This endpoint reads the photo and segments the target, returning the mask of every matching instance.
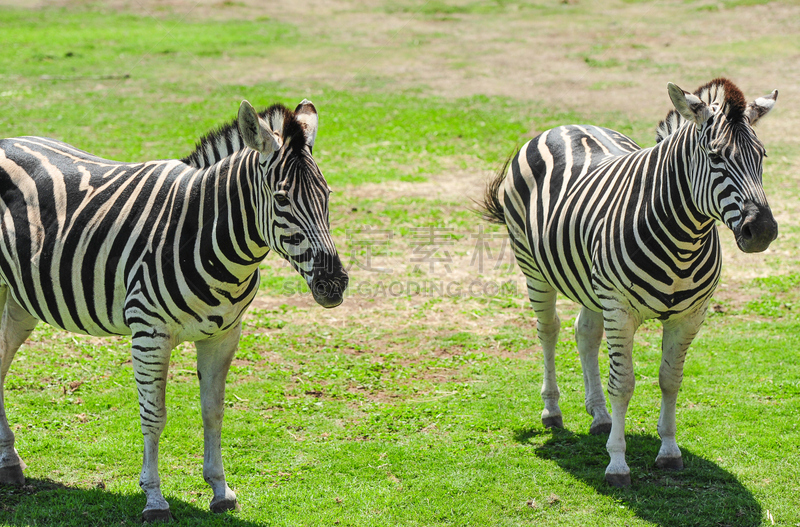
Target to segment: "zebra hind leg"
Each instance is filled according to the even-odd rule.
[[[23,473],[26,466],[14,447],[15,437],[8,423],[5,409],[3,387],[7,372],[18,348],[28,337],[35,327],[37,320],[25,311],[12,299],[8,295],[8,287],[3,284],[0,288],[0,306],[4,306],[0,328],[0,484],[9,485],[22,485],[26,482]]]
[[[603,317],[602,312],[595,312],[583,307],[575,322],[575,336],[581,362],[585,389],[585,410],[594,418],[590,427],[590,433],[594,435],[607,434],[611,431],[611,417],[607,409],[602,383],[600,377],[598,358],[603,332]]]
[[[544,375],[541,393],[544,404],[542,415],[542,423],[547,428],[563,428],[563,420],[561,411],[558,404],[560,393],[556,382],[555,357],[556,346],[560,329],[560,321],[555,308],[556,298],[556,291],[546,282],[534,279],[529,276],[527,280],[529,298],[537,317],[537,333],[543,349],[544,363]]]
[[[235,493],[226,484],[221,454],[221,433],[224,410],[225,382],[229,368],[238,344],[241,328],[240,323],[226,334],[212,339],[196,342],[197,352],[197,369],[200,388],[202,415],[204,430],[204,453],[203,474],[205,481],[212,487],[213,497],[209,507],[213,513],[239,509]]]

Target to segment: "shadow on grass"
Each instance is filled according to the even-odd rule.
[[[145,503],[144,493],[126,494],[115,493],[100,489],[87,489],[71,487],[46,479],[28,479],[24,487],[0,486],[0,525],[19,526],[45,525],[50,526],[142,526],[141,513]],[[256,527],[263,524],[241,520],[233,513],[216,514],[209,511],[205,502],[201,507],[180,500],[174,497],[167,496],[174,519],[169,525],[174,526],[186,525]]]
[[[536,456],[553,461],[570,474],[595,489],[597,493],[611,497],[622,502],[641,519],[663,527],[682,526],[746,526],[761,525],[762,507],[752,495],[733,475],[712,462],[681,448],[685,467],[681,472],[656,469],[654,462],[661,443],[659,438],[651,435],[626,434],[627,448],[626,459],[631,470],[632,484],[630,488],[620,489],[609,486],[604,479],[605,468],[609,459],[605,446],[607,435],[576,434],[567,430],[540,432],[528,429],[515,432],[514,439],[521,443],[537,444]],[[528,440],[535,436],[549,434],[550,438],[542,444]]]

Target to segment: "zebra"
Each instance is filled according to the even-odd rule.
[[[733,231],[738,248],[745,252],[764,252],[777,236],[777,227],[762,187],[762,163],[766,151],[751,127],[774,106],[778,91],[747,104],[741,90],[728,79],[718,78],[689,94],[670,82],[666,89],[674,107],[657,128],[656,146],[644,149],[619,132],[594,126],[575,125],[556,127],[527,142],[487,185],[481,211],[487,220],[506,225],[517,261],[526,279],[529,298],[537,318],[537,331],[543,350],[544,366],[542,423],[547,428],[563,428],[555,368],[555,350],[560,324],[556,309],[557,290],[582,306],[573,326],[583,372],[586,411],[592,416],[590,434],[610,434],[606,445],[611,459],[605,471],[605,481],[614,486],[628,486],[632,480],[625,459],[625,416],[635,383],[632,356],[633,333],[645,319],[661,319],[663,326],[662,349],[659,377],[662,399],[657,429],[662,441],[655,465],[668,469],[683,469],[682,454],[676,443],[676,404],[687,349],[702,324],[710,298],[721,276],[721,255],[716,221],[722,222]],[[608,413],[599,374],[598,349],[605,330],[610,362],[608,390],[612,413]]]
[[[277,103],[258,114],[248,101],[241,102],[236,120],[202,137],[193,153],[183,159],[127,163],[105,160],[56,140],[38,137],[22,137],[0,140],[0,301],[3,308],[0,336],[0,484],[24,485],[24,463],[17,452],[5,412],[2,386],[14,355],[39,320],[68,331],[98,336],[130,335],[133,370],[138,393],[144,448],[140,485],[146,497],[143,520],[170,520],[169,505],[161,493],[158,466],[159,438],[166,422],[165,387],[171,350],[181,342],[192,341],[196,343],[204,438],[203,476],[214,492],[209,508],[215,512],[239,508],[235,494],[226,483],[221,455],[221,433],[226,375],[239,341],[242,315],[259,290],[259,264],[271,250],[282,256],[306,280],[317,303],[329,309],[340,304],[349,281],[330,234],[329,199],[331,191],[312,154],[318,126],[318,114],[312,102],[304,100],[293,111]]]

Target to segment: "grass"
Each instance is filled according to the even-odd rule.
[[[201,476],[202,435],[191,347],[183,344],[174,354],[168,402],[170,420],[161,443],[165,491],[181,522],[288,525],[302,524],[397,525],[490,525],[501,513],[505,523],[558,524],[565,513],[577,524],[603,525],[608,517],[639,524],[754,525],[767,508],[778,517],[793,518],[788,498],[800,492],[792,471],[791,450],[800,440],[795,416],[800,370],[786,359],[798,345],[798,320],[794,315],[777,324],[760,320],[734,324],[723,331],[710,327],[692,349],[679,406],[679,434],[688,469],[680,473],[661,472],[652,466],[657,447],[657,328],[645,332],[635,351],[639,384],[629,412],[629,457],[635,484],[628,490],[614,490],[603,485],[604,439],[586,435],[590,418],[582,410],[580,369],[571,335],[563,334],[559,361],[567,431],[546,432],[537,421],[540,404],[536,388],[541,374],[529,316],[481,336],[447,324],[434,329],[373,328],[356,323],[345,328],[287,321],[299,309],[284,308],[251,312],[238,357],[229,377],[225,449],[230,484],[239,491],[243,509],[235,518],[210,516],[202,510],[209,495]],[[8,378],[9,413],[18,424],[18,447],[29,461],[30,488],[2,491],[6,522],[13,525],[46,520],[54,509],[65,515],[63,525],[79,522],[84,511],[102,523],[134,523],[140,503],[136,483],[139,440],[136,405],[126,339],[105,339],[102,347],[86,337],[73,337],[42,326],[14,364],[26,373]],[[682,514],[693,509],[695,522]],[[753,366],[742,373],[744,361]]]
[[[161,442],[161,477],[178,525],[591,525],[773,525],[800,525],[796,471],[800,458],[797,410],[800,397],[798,290],[796,227],[780,228],[788,242],[772,255],[778,272],[734,282],[719,291],[703,332],[690,350],[678,408],[678,436],[687,468],[678,474],[656,469],[660,324],[648,321],[637,334],[634,354],[638,385],[628,415],[628,457],[634,485],[621,491],[604,485],[605,439],[587,435],[590,419],[584,410],[582,377],[571,326],[577,311],[573,304],[560,305],[563,322],[557,360],[566,430],[554,432],[540,426],[541,360],[532,312],[526,308],[519,270],[475,267],[477,220],[462,197],[362,193],[367,186],[403,182],[411,190],[449,171],[493,171],[531,131],[569,122],[589,122],[615,128],[648,145],[656,119],[640,120],[613,108],[585,110],[483,95],[449,98],[393,88],[384,78],[366,76],[347,88],[321,83],[243,82],[239,77],[215,78],[216,68],[237,61],[341,45],[322,36],[313,39],[298,25],[269,19],[220,21],[156,19],[82,9],[3,10],[0,105],[0,135],[50,135],[102,156],[123,160],[181,157],[205,131],[232,118],[243,97],[258,105],[312,98],[321,112],[321,127],[314,154],[333,187],[332,231],[342,256],[353,266],[351,294],[343,308],[325,312],[312,306],[300,279],[272,256],[263,265],[261,294],[246,317],[244,335],[229,376],[223,450],[229,483],[237,492],[243,510],[218,516],[206,511],[211,492],[202,479],[202,433],[193,346],[184,343],[173,352],[168,397],[169,420]],[[141,434],[127,339],[78,337],[41,325],[18,354],[5,385],[7,412],[27,468],[28,486],[0,489],[0,525],[136,525],[145,500],[137,484],[141,460]],[[537,17],[588,9],[584,5],[532,6],[517,2],[392,2],[381,10],[449,24],[466,17],[487,17],[536,9]],[[795,200],[797,145],[788,141],[768,146],[769,195]],[[413,265],[413,240],[426,228],[438,229],[451,271]],[[652,71],[652,65],[577,54],[594,70]],[[510,286],[476,296],[467,289],[474,279]],[[592,87],[628,87],[627,81],[598,79]],[[393,273],[371,272],[363,268],[367,256]],[[494,256],[500,249],[500,238],[491,238]],[[429,288],[413,292],[411,283]]]
[[[38,12],[3,11],[11,30],[2,32],[0,43],[13,52],[0,61],[4,74],[3,111],[0,123],[6,137],[19,134],[53,136],[99,155],[123,161],[182,157],[191,151],[196,140],[210,129],[233,119],[243,97],[262,107],[278,101],[292,107],[298,103],[296,91],[273,83],[253,87],[203,82],[189,77],[204,58],[225,61],[241,56],[264,55],[277,45],[301,45],[302,39],[292,27],[272,22],[184,23],[157,23],[145,18],[50,10]],[[451,159],[462,165],[478,162],[490,167],[499,163],[515,142],[520,142],[534,113],[528,106],[514,101],[483,97],[456,100],[426,99],[400,93],[351,93],[318,86],[308,95],[320,108],[322,127],[318,144],[318,159],[333,186],[391,179],[414,180],[441,170],[443,161]],[[408,134],[407,122],[417,122],[415,133]],[[189,44],[194,35],[204,36],[195,43]],[[374,172],[375,163],[384,167],[380,173]]]

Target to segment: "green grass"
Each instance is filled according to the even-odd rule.
[[[267,19],[220,22],[138,17],[89,9],[1,10],[0,135],[49,135],[110,159],[129,160],[182,157],[206,131],[234,117],[241,98],[262,106],[278,101],[292,106],[305,96],[315,101],[322,119],[314,154],[333,187],[332,233],[345,260],[367,256],[357,236],[366,226],[391,231],[395,238],[380,250],[395,263],[390,277],[354,270],[347,311],[310,308],[302,279],[272,256],[264,263],[260,301],[247,317],[239,352],[229,374],[223,444],[226,473],[243,506],[241,512],[218,515],[206,511],[211,492],[202,479],[202,433],[193,346],[185,344],[173,351],[168,396],[169,421],[161,442],[162,488],[180,525],[346,525],[355,526],[545,525],[719,526],[798,525],[800,492],[796,476],[800,455],[797,409],[800,398],[798,275],[794,270],[733,284],[742,297],[721,297],[690,352],[678,405],[678,436],[687,468],[678,474],[656,469],[660,324],[652,320],[639,329],[634,354],[638,385],[628,415],[628,460],[634,475],[630,489],[613,489],[604,484],[605,438],[590,437],[577,349],[571,331],[577,308],[564,305],[557,362],[566,430],[553,433],[541,427],[541,360],[533,316],[519,287],[484,296],[379,294],[378,283],[438,280],[408,264],[409,241],[421,226],[447,230],[453,255],[468,263],[477,221],[464,199],[397,196],[360,197],[350,191],[365,183],[420,182],[451,169],[493,171],[535,129],[573,122],[589,122],[614,128],[648,145],[660,110],[648,121],[635,120],[615,107],[577,111],[550,101],[528,102],[479,95],[465,98],[433,97],[423,89],[395,90],[385,78],[365,76],[350,86],[245,81],[213,74],[217,68],[249,58],[341,48],[324,35],[310,37],[301,26]],[[74,336],[42,325],[18,354],[5,385],[7,412],[28,470],[26,488],[0,487],[0,525],[136,525],[145,500],[138,486],[142,443],[127,339]],[[501,2],[386,2],[379,10],[448,24],[460,18],[520,13],[554,17],[583,13],[587,6]],[[795,144],[769,145],[768,173],[781,197],[796,198]],[[593,70],[653,71],[656,64],[577,54]],[[591,88],[629,87],[628,80],[597,80]],[[787,250],[773,257],[793,265],[798,255]],[[476,272],[445,279],[464,287]],[[486,276],[518,281],[517,269]],[[781,236],[795,237],[798,229],[781,227]],[[359,295],[358,283],[372,287]]]
[[[209,130],[234,118],[240,101],[246,98],[259,107],[280,102],[292,107],[299,102],[297,89],[275,83],[246,86],[228,83],[202,72],[240,56],[261,56],[277,49],[307,45],[295,28],[274,22],[185,22],[51,9],[41,12],[1,11],[10,29],[0,34],[0,44],[14,52],[0,58],[4,90],[0,95],[0,128],[3,136],[40,135],[59,139],[101,156],[122,161],[183,157],[191,152],[196,141]],[[320,112],[320,131],[315,153],[332,186],[397,179],[414,181],[451,166],[496,168],[526,137],[531,121],[542,128],[586,118],[570,112],[555,112],[549,107],[494,97],[477,96],[464,99],[424,98],[412,94],[378,91],[343,91],[317,85],[301,95],[314,100]],[[601,112],[595,119],[645,142],[650,142],[651,123],[632,123],[624,116]],[[196,45],[190,42],[194,35],[201,35]]]
[[[656,326],[645,332],[635,351],[638,385],[629,413],[629,459],[635,482],[629,490],[610,489],[603,483],[604,439],[586,435],[590,419],[583,411],[580,367],[572,338],[564,331],[558,360],[566,431],[550,433],[539,425],[541,364],[531,352],[534,332],[518,343],[523,326],[500,327],[490,335],[479,336],[446,324],[430,335],[356,325],[345,328],[281,322],[291,308],[254,312],[229,378],[225,438],[226,465],[231,485],[238,491],[244,510],[232,518],[212,516],[202,510],[210,494],[201,480],[202,431],[191,347],[182,345],[174,354],[168,401],[170,420],[162,440],[162,466],[165,491],[180,521],[278,525],[342,523],[352,525],[478,525],[527,523],[557,525],[565,513],[577,524],[604,525],[609,516],[634,525],[758,524],[765,508],[783,519],[796,514],[785,499],[800,492],[791,464],[800,435],[795,417],[800,367],[788,358],[800,343],[800,321],[791,315],[785,323],[750,322],[716,330],[710,327],[692,348],[679,405],[679,436],[688,468],[679,474],[654,469],[658,402]],[[30,424],[18,430],[18,447],[29,463],[30,489],[0,491],[8,511],[1,513],[12,526],[44,519],[54,510],[62,511],[65,526],[79,521],[85,511],[101,523],[134,524],[141,503],[136,486],[139,443],[136,402],[125,339],[107,339],[104,347],[42,327],[14,364],[26,373],[10,376],[6,387],[12,421]],[[505,357],[486,352],[498,346]]]
[[[301,39],[292,27],[272,22],[191,23],[167,21],[156,23],[151,19],[49,10],[41,12],[2,11],[12,29],[0,35],[0,44],[11,51],[0,63],[4,76],[3,109],[0,124],[4,136],[41,135],[58,138],[98,155],[123,161],[182,157],[192,151],[196,141],[209,130],[233,119],[243,97],[260,106],[281,102],[293,108],[298,103],[296,91],[276,84],[245,86],[222,84],[212,77],[210,86],[188,76],[207,59],[225,61],[241,56],[261,56],[277,46],[299,45]],[[308,95],[319,106],[321,126],[316,155],[332,186],[390,179],[418,180],[441,170],[444,159],[464,164],[497,165],[509,152],[509,146],[521,141],[536,109],[518,102],[485,97],[452,100],[423,98],[399,93],[355,93],[316,87]],[[409,122],[417,123],[413,134],[406,128]],[[378,174],[373,168],[377,163],[384,167]],[[202,36],[195,44],[190,40],[196,35]]]

